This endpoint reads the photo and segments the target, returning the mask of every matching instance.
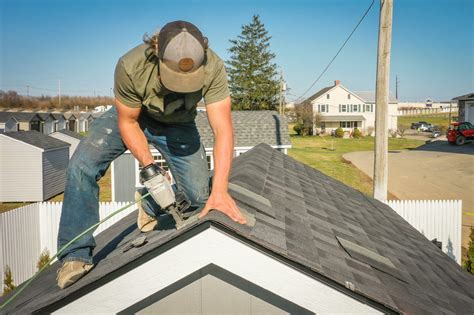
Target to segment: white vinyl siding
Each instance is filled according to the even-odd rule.
[[[66,171],[68,166],[69,158],[69,150],[66,146],[65,148],[60,148],[43,152],[43,201],[63,192],[65,188],[66,178]]]
[[[33,146],[11,138],[7,136],[0,135],[0,172],[1,176],[0,185],[0,202],[16,202],[43,201],[42,176],[42,150]]]
[[[72,137],[69,136],[60,132],[55,132],[49,135],[50,136],[60,140],[68,143],[72,145],[69,148],[69,158],[71,158],[77,147],[80,141],[79,139]]]

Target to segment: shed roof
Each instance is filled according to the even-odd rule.
[[[7,312],[28,313],[73,300],[108,282],[128,269],[151,259],[152,255],[211,226],[219,229],[261,250],[274,258],[284,261],[318,281],[322,281],[346,294],[367,302],[387,312],[393,311],[412,314],[427,313],[443,313],[464,314],[471,313],[474,308],[474,284],[472,277],[388,206],[363,194],[324,174],[262,143],[234,160],[230,182],[265,198],[271,205],[236,191],[230,191],[239,207],[255,215],[256,222],[253,227],[239,225],[217,211],[212,212],[201,220],[179,231],[168,229],[148,233],[148,244],[124,253],[122,249],[141,234],[136,227],[136,212],[129,215],[98,236],[95,260],[96,266],[89,274],[67,289],[61,290],[55,286],[58,262],[47,270],[7,308]]]
[[[6,112],[0,112],[0,122],[2,122],[2,123],[6,122],[11,119],[13,119],[17,121],[19,121],[12,115],[10,114],[12,113]]]
[[[2,134],[3,135],[26,143],[44,150],[47,150],[59,148],[66,147],[70,146],[70,144],[66,142],[50,137],[44,134],[37,131],[17,131],[15,132],[10,132]]]
[[[29,122],[33,120],[38,120],[42,121],[43,120],[37,113],[27,112],[0,112],[0,117],[5,117],[2,119],[9,119],[10,117],[14,117],[17,121],[22,122]]]
[[[375,91],[357,91],[353,93],[357,95],[361,98],[367,103],[370,103],[375,104],[376,102],[376,95]],[[389,103],[394,104],[398,103],[398,101],[395,97],[392,92],[389,92]]]
[[[453,98],[452,100],[456,101],[463,100],[474,100],[474,93],[469,93],[467,94]]]
[[[266,143],[272,146],[287,146],[291,145],[288,130],[288,125],[285,117],[280,115],[275,111],[232,111],[232,117],[234,129],[234,137],[235,147],[252,147],[261,143]],[[213,133],[207,118],[207,112],[203,111],[198,111],[196,119],[196,124],[200,134],[203,145],[207,148],[212,148],[214,140]]]
[[[81,140],[84,138],[83,136],[78,133],[71,131],[67,129],[63,129],[56,132],[54,133],[61,133],[76,139]]]

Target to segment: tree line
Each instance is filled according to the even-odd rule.
[[[49,110],[71,110],[78,107],[81,110],[90,110],[99,105],[113,105],[114,99],[110,97],[100,96],[93,97],[87,96],[70,96],[66,95],[62,96],[60,101],[59,97],[43,96],[26,96],[18,94],[16,91],[6,91],[0,90],[0,108],[15,109]]]

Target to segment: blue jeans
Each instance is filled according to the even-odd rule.
[[[111,162],[125,152],[126,148],[119,133],[116,108],[112,108],[91,124],[89,135],[81,141],[71,159],[67,172],[67,178],[58,236],[58,250],[82,232],[99,221],[99,187],[97,182],[106,172]],[[203,208],[209,196],[209,173],[205,151],[201,143],[199,134],[194,122],[171,125],[165,125],[155,121],[143,114],[138,121],[149,143],[157,149],[166,160],[176,182],[177,189],[183,192],[193,208]],[[92,253],[96,244],[91,232],[70,245],[58,258],[64,261],[73,260],[92,263]],[[151,197],[143,202],[145,210],[148,214],[155,216],[162,213],[157,204],[152,201]]]

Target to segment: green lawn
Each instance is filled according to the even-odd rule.
[[[420,115],[416,116],[398,116],[398,126],[400,127],[404,127],[409,129],[411,125],[411,123],[413,123],[421,121],[425,121],[432,124],[440,127],[442,126],[447,127],[449,124],[449,115],[448,113],[445,113],[441,114]],[[457,116],[457,113],[452,114],[456,116]]]
[[[292,149],[288,150],[288,154],[292,157],[319,170],[327,175],[332,177],[368,195],[372,195],[372,180],[366,175],[351,164],[342,159],[342,155],[349,152],[360,151],[369,151],[374,149],[374,137],[366,137],[359,139],[343,139],[330,137],[308,136],[304,137],[291,135]],[[402,150],[415,148],[425,143],[424,141],[408,139],[401,139],[389,138],[389,150]]]
[[[100,190],[100,195],[99,197],[100,201],[111,201],[111,173],[110,168],[99,182]],[[12,203],[0,203],[0,213],[8,211],[31,203],[16,203],[10,202]],[[63,193],[51,198],[46,201],[63,201]]]

